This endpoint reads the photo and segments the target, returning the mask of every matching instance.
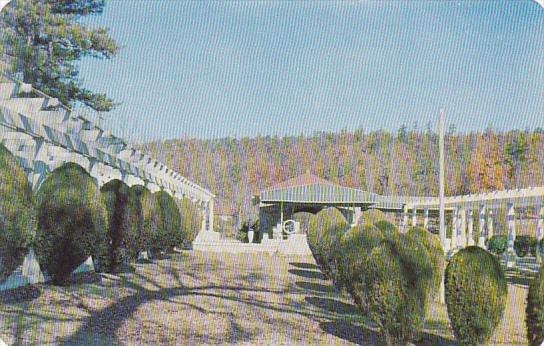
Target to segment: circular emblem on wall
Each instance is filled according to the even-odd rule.
[[[292,220],[288,220],[284,221],[283,226],[283,232],[286,234],[293,234],[295,231],[295,221],[291,219]]]

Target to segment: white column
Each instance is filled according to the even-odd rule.
[[[453,213],[452,222],[452,228],[451,243],[451,247],[450,247],[452,251],[456,251],[458,246],[458,209],[454,208],[452,212]]]
[[[468,246],[473,246],[475,243],[473,237],[474,220],[473,219],[473,210],[471,207],[468,211]]]
[[[208,218],[209,216],[208,225],[208,231],[213,231],[214,213],[214,203],[213,199],[210,199],[208,203]]]
[[[480,209],[479,216],[478,245],[480,247],[485,248],[485,206],[481,205]]]
[[[515,264],[515,260],[514,243],[516,237],[515,224],[515,211],[513,203],[509,203],[508,206],[507,216],[508,228],[508,239],[507,262],[507,268],[513,268]]]
[[[429,212],[428,208],[425,208],[424,211],[424,222],[423,226],[425,230],[428,230],[429,228]]]
[[[412,210],[412,227],[416,227],[417,225],[417,209],[414,207]]]
[[[406,232],[408,224],[408,210],[406,206],[404,206],[403,213],[403,222],[401,231],[402,233]]]
[[[459,238],[458,243],[460,248],[464,248],[467,246],[466,225],[466,210],[463,206],[460,210],[460,214],[459,221],[460,225],[459,234]]]
[[[493,238],[494,233],[493,224],[494,226],[493,219],[493,210],[491,209],[489,209],[488,214],[487,233],[487,239],[490,239],[492,236]]]
[[[542,259],[540,255],[540,240],[543,239],[544,235],[544,207],[541,207],[539,212],[539,216],[537,228],[537,260],[539,263],[543,260]]]

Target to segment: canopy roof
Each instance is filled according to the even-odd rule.
[[[300,176],[290,179],[260,193],[260,202],[270,204],[279,203],[310,204],[328,204],[354,206],[373,206],[377,208],[390,209],[402,209],[403,203],[387,199],[383,196],[363,190],[342,186],[326,180],[308,172]]]

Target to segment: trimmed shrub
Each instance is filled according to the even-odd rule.
[[[187,198],[180,199],[182,200],[177,200],[179,204],[179,209],[181,213],[181,242],[184,247],[189,247],[200,231],[202,227],[202,213],[200,209],[193,203]]]
[[[33,240],[36,228],[35,201],[31,186],[26,177],[24,170],[13,155],[0,143],[0,282],[8,277],[23,261]]]
[[[107,250],[106,235],[107,225],[106,212],[100,192],[93,180],[83,168],[73,163],[67,163],[52,172],[39,189],[37,196],[38,212],[38,228],[35,247],[36,253],[41,265],[46,269],[55,284],[64,284],[73,270],[77,268],[87,257],[92,255],[98,267],[107,260]]]
[[[100,190],[101,191],[108,216],[108,231],[107,233],[109,242],[108,253],[108,259],[104,264],[105,270],[111,273],[115,272],[124,261],[122,248],[124,244],[124,238],[130,230],[129,228],[138,227],[135,223],[131,225],[131,219],[128,212],[129,187],[122,181],[115,179],[103,185]]]
[[[527,298],[526,313],[527,338],[530,346],[540,346],[544,341],[544,266],[541,266],[540,270],[530,284]]]
[[[373,249],[368,260],[367,273],[365,276],[365,288],[370,292],[365,295],[368,300],[368,313],[373,322],[376,323],[387,345],[403,345],[414,336],[413,319],[415,316],[409,309],[410,305],[406,303],[408,299],[409,289],[406,284],[405,273],[400,262],[387,244],[384,243]],[[361,292],[361,296],[366,294]]]
[[[318,266],[322,266],[323,260],[319,251],[319,244],[322,224],[323,224],[322,216],[319,213],[313,217],[310,217],[308,224],[307,242],[314,258]]]
[[[181,221],[181,214],[174,198],[164,191],[160,191],[154,194],[155,196],[158,209],[158,214],[156,239],[155,243],[159,244],[161,250],[168,251],[172,250],[175,246],[179,246],[182,244]]]
[[[312,236],[317,238],[312,241],[314,249],[310,248],[312,252],[316,252],[320,263],[318,263],[324,275],[331,278],[336,283],[339,277],[338,266],[336,262],[339,242],[349,226],[346,220],[339,210],[335,208],[328,208],[319,212],[316,218],[318,222],[316,232],[312,232]]]
[[[535,237],[527,235],[521,235],[516,237],[514,241],[514,249],[517,256],[522,258],[526,256],[530,253],[533,255],[536,255],[536,246],[537,242]]]
[[[367,224],[374,225],[376,222],[381,221],[387,221],[392,222],[392,219],[389,217],[383,212],[377,209],[367,209],[369,210],[362,211],[360,217],[358,224]]]
[[[489,251],[497,255],[500,255],[504,253],[507,249],[508,244],[506,236],[499,235],[495,235],[490,238],[486,240],[486,246],[488,250]]]
[[[405,235],[411,238],[416,242],[423,245],[426,249],[430,257],[429,260],[433,268],[433,289],[431,290],[430,299],[434,299],[439,291],[445,267],[445,261],[444,252],[438,236],[420,227],[410,227]]]
[[[157,202],[154,195],[147,188],[140,192],[140,198],[142,217],[142,227],[140,232],[141,236],[141,246],[140,251],[153,250],[161,249],[163,245],[160,236],[157,235],[159,212]]]
[[[136,185],[129,188],[125,207],[126,211],[126,216],[124,228],[126,232],[123,236],[123,244],[127,257],[132,260],[138,259],[137,258],[139,251],[148,250],[148,244],[143,235],[143,218],[141,198],[146,188],[140,185]]]
[[[452,257],[446,269],[445,278],[445,290],[448,315],[458,344],[469,345],[476,345],[488,342],[494,330],[501,319],[505,306],[507,295],[507,284],[504,272],[499,263],[498,259],[485,250],[475,246],[471,246],[461,250]]]
[[[367,306],[368,300],[366,296],[368,292],[365,288],[364,274],[367,267],[370,254],[372,250],[380,244],[383,240],[382,234],[375,229],[372,225],[365,223],[353,227],[344,234],[339,244],[339,253],[337,257],[339,272],[338,279],[336,284],[339,289],[345,289],[352,297],[354,301],[364,313],[367,311]]]

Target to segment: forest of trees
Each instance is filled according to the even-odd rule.
[[[307,171],[336,183],[385,195],[438,196],[438,135],[430,130],[409,130],[403,125],[396,134],[383,131],[365,133],[361,128],[351,132],[345,130],[338,133],[323,132],[308,136],[301,135],[292,137],[260,136],[253,138],[230,138],[207,140],[188,139],[146,143],[142,147],[155,157],[191,180],[213,192],[217,197],[217,210],[234,210],[239,212],[242,220],[256,216],[257,208],[251,204],[251,198],[262,190]],[[446,196],[544,185],[544,130],[498,132],[488,128],[484,133],[477,132],[457,134],[452,126],[445,137],[446,169]]]

